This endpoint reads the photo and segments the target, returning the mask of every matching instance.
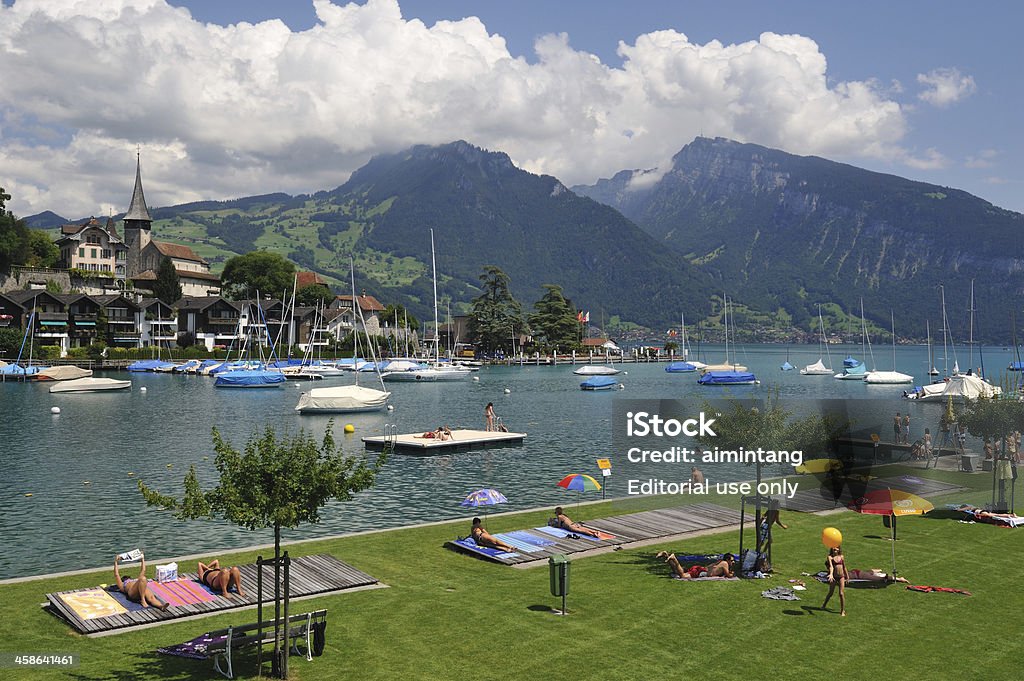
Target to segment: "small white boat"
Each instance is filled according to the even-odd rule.
[[[870,371],[863,379],[865,384],[905,384],[914,382],[914,377],[897,371]]]
[[[802,375],[833,375],[833,370],[825,366],[821,358],[814,364],[808,365],[801,369],[799,373]]]
[[[74,392],[92,392],[127,389],[131,387],[132,383],[130,380],[122,380],[107,378],[86,377],[78,379],[59,382],[49,388],[49,393]]]
[[[42,368],[32,377],[36,380],[42,380],[65,381],[91,377],[93,374],[92,370],[70,365],[54,366]]]
[[[348,413],[372,411],[376,411],[384,408],[391,393],[355,385],[315,388],[301,394],[300,398],[295,410],[300,413]]]
[[[604,365],[584,365],[573,371],[574,374],[588,376],[611,376],[620,373],[620,370],[610,366]]]

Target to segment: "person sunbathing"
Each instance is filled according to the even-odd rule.
[[[556,507],[554,511],[555,513],[555,526],[570,532],[598,538],[600,537],[600,532],[586,527],[579,523],[572,521],[568,516],[563,513],[562,507]]]
[[[478,517],[473,518],[470,537],[480,546],[494,548],[506,552],[513,553],[518,550],[503,542],[489,533],[483,528],[481,519]]]
[[[907,579],[897,576],[891,577],[886,573],[880,569],[876,568],[872,568],[868,570],[850,569],[848,573],[850,580],[875,581],[893,583],[899,582],[904,583],[909,583]]]
[[[724,554],[723,559],[707,566],[695,565],[688,568],[684,568],[674,553],[670,553],[666,551],[662,551],[657,554],[657,558],[664,559],[669,565],[674,574],[681,579],[693,579],[705,577],[720,577],[731,578],[735,576],[732,570],[734,558],[731,553]]]
[[[449,440],[453,439],[453,435],[448,425],[444,425],[439,427],[434,433],[435,438],[441,441]]]
[[[229,587],[234,586],[241,597],[246,597],[241,585],[241,573],[238,567],[220,568],[219,559],[215,559],[208,565],[198,561],[197,576],[201,582],[214,591],[220,591],[224,597],[228,596]]]
[[[156,597],[148,588],[148,581],[145,575],[146,569],[144,553],[141,557],[141,562],[139,575],[137,579],[122,578],[119,573],[120,556],[115,556],[114,569],[115,582],[114,588],[124,593],[130,601],[139,603],[145,607],[155,607],[161,610],[166,610],[170,605]]]

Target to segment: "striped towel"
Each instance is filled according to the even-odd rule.
[[[495,535],[495,537],[505,543],[525,553],[530,553],[542,551],[542,547],[516,538],[510,533],[499,533]]]
[[[159,598],[172,606],[181,606],[212,601],[217,598],[196,581],[186,579],[164,582],[148,581],[148,589]]]

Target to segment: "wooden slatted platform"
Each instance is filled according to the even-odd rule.
[[[391,439],[397,451],[420,455],[444,453],[452,450],[476,448],[498,445],[520,444],[527,437],[526,433],[475,430],[469,429],[452,429],[452,438],[448,440],[422,437],[423,433],[398,434]],[[390,440],[385,436],[369,436],[361,438],[365,445],[372,448],[383,448]]]
[[[902,490],[924,497],[936,496],[966,489],[960,486],[930,479],[907,476],[874,479],[866,482],[853,481],[852,486],[848,484],[843,487],[837,500],[834,492],[827,482],[821,483],[811,475],[799,479],[800,488],[793,498],[780,500],[782,508],[786,510],[813,513],[845,507],[856,496],[872,490],[889,488]]]
[[[740,517],[739,511],[722,507],[714,504],[701,502],[682,506],[608,517],[584,522],[585,526],[615,535],[614,539],[601,540],[557,538],[535,529],[523,530],[530,535],[553,543],[532,552],[522,552],[512,555],[506,554],[487,558],[506,565],[516,565],[543,561],[555,554],[572,554],[599,548],[633,543],[641,541],[738,525]],[[446,546],[462,552],[464,547],[448,541]]]
[[[93,635],[150,624],[167,622],[185,617],[235,609],[256,605],[257,565],[250,564],[239,566],[246,597],[242,597],[232,591],[228,597],[217,596],[213,601],[181,606],[173,606],[164,611],[150,607],[128,613],[84,620],[63,600],[62,595],[83,591],[83,589],[47,594],[47,607],[83,634]],[[290,597],[294,598],[349,589],[377,584],[377,579],[327,554],[293,558],[290,567]],[[264,603],[273,601],[273,567],[264,567],[264,587],[271,590],[270,596],[264,595]],[[129,576],[132,572],[132,565],[122,566],[122,575]],[[196,579],[196,574],[184,574],[181,579]]]

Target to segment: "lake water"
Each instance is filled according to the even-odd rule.
[[[115,553],[141,546],[153,559],[272,542],[272,531],[246,531],[221,521],[179,522],[169,514],[146,506],[136,488],[138,478],[164,493],[180,495],[183,476],[193,462],[206,486],[215,480],[210,432],[214,426],[240,450],[254,431],[271,425],[280,432],[305,430],[320,438],[330,418],[298,415],[292,410],[306,384],[259,390],[216,390],[210,377],[132,373],[133,390],[114,394],[49,395],[47,384],[0,384],[0,534],[7,549],[0,556],[0,578],[101,566],[110,563]],[[614,475],[607,481],[607,496],[625,496],[627,478],[667,477],[664,465],[628,465],[612,443],[612,403],[618,399],[721,398],[723,389],[698,387],[695,374],[669,374],[656,364],[622,365],[622,391],[582,392],[572,366],[482,368],[478,381],[434,384],[390,384],[394,412],[337,416],[335,432],[346,453],[363,455],[361,436],[381,434],[386,423],[396,424],[400,432],[419,432],[444,425],[482,429],[484,406],[489,400],[511,430],[529,433],[524,445],[425,457],[392,455],[372,488],[350,503],[333,503],[322,511],[322,523],[283,533],[290,540],[473,515],[457,505],[470,492],[481,487],[497,487],[510,501],[499,510],[513,510],[576,501],[576,494],[554,487],[564,475],[581,471],[598,477],[595,458],[611,457]],[[788,351],[783,346],[755,346],[740,350],[739,359],[760,377],[762,386],[732,388],[727,394],[739,397],[762,397],[770,390],[793,402],[818,398],[872,401],[863,427],[889,436],[892,412],[910,411],[917,438],[928,424],[935,433],[941,405],[909,403],[899,399],[906,386],[875,386],[779,371]],[[924,382],[928,352],[924,347],[899,347],[896,367]],[[996,383],[1013,357],[1010,350],[984,350],[989,377]],[[788,360],[799,367],[818,360],[817,346],[791,348]],[[752,478],[750,468],[715,468],[717,479]],[[833,366],[840,366],[848,352],[860,357],[859,347],[831,347]],[[876,353],[879,369],[892,369],[891,353]],[[720,361],[721,349],[708,348],[709,361]],[[355,435],[341,434],[345,423],[355,425]],[[321,385],[350,381],[351,377],[317,382]],[[960,364],[967,369],[966,349],[960,348]],[[598,499],[600,493],[589,492],[582,500]]]

